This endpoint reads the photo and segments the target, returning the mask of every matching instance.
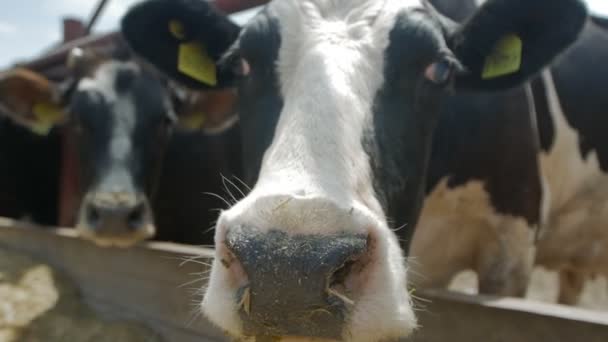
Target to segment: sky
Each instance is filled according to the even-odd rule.
[[[1,0],[0,5],[0,69],[7,67],[18,61],[30,59],[40,54],[46,49],[60,40],[61,36],[61,18],[68,16],[87,20],[98,0]],[[109,4],[95,28],[93,32],[107,32],[117,29],[120,18],[131,5],[142,0],[110,0]],[[591,10],[597,13],[608,16],[608,0],[587,0]],[[239,21],[246,21],[253,13],[249,11],[240,16]]]

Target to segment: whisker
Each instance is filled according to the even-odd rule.
[[[232,192],[231,192],[226,183],[226,178],[222,175],[221,174],[222,181],[223,187],[224,185],[225,190],[229,195],[233,201],[233,204],[236,204],[238,201]]]
[[[203,192],[203,194],[211,196],[216,198],[219,199],[225,203],[228,208],[232,206],[232,205],[228,200],[221,196],[221,195],[210,192]]]
[[[229,179],[222,175],[223,180],[224,180],[234,187],[240,194],[242,199],[243,198],[246,196],[244,192],[233,182]]]
[[[251,192],[252,190],[250,186],[245,183],[245,182],[235,175],[231,176],[242,185],[245,187],[248,192]]]
[[[178,288],[182,288],[186,286],[188,286],[194,284],[198,282],[205,281],[208,279],[206,278],[197,278],[195,279],[187,282],[178,286]]]

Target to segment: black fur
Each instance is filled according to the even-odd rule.
[[[551,117],[547,94],[546,93],[547,88],[545,82],[540,75],[531,81],[531,85],[534,99],[534,106],[537,124],[540,143],[542,149],[547,152],[551,149],[554,143],[555,131],[554,123]]]
[[[583,158],[587,158],[592,151],[596,152],[603,172],[608,172],[608,138],[605,133],[608,126],[608,68],[604,65],[608,59],[608,30],[589,22],[585,28],[580,38],[569,51],[559,58],[551,69],[560,102],[568,123],[580,134],[580,153]]]
[[[35,222],[44,225],[56,225],[58,220],[59,179],[60,167],[61,136],[55,129],[48,136],[42,137],[34,134],[25,128],[15,124],[0,114],[0,216],[18,219],[27,216]]]
[[[252,20],[243,32],[239,40],[239,52],[248,62],[251,66],[251,73],[244,81],[239,84],[239,112],[242,129],[243,147],[243,157],[246,181],[251,185],[255,184],[261,165],[264,153],[272,142],[276,125],[283,106],[283,100],[280,94],[278,77],[275,66],[281,43],[280,30],[278,20],[265,12]]]

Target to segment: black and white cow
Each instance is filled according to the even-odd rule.
[[[236,115],[233,106],[235,95],[230,91],[198,93],[187,101],[171,96],[175,92],[159,74],[130,57],[128,51],[121,47],[108,51],[78,49],[73,52],[69,62],[74,79],[62,85],[52,83],[40,74],[24,69],[13,69],[0,78],[0,102],[9,117],[43,136],[37,136],[24,130],[20,135],[38,143],[38,152],[31,149],[14,151],[23,157],[15,158],[7,150],[15,147],[8,144],[1,146],[8,152],[0,154],[6,160],[7,186],[0,186],[1,192],[7,195],[18,193],[20,198],[52,198],[46,202],[49,211],[57,212],[59,156],[58,134],[48,131],[65,122],[77,148],[76,165],[80,181],[79,210],[76,225],[81,236],[103,246],[111,245],[125,247],[149,238],[196,244],[211,244],[212,236],[202,234],[216,219],[213,209],[224,206],[222,200],[203,193],[223,193],[222,174],[228,177],[241,173],[239,126],[234,124]],[[187,119],[203,131],[175,129],[177,119]],[[35,158],[41,162],[50,158],[54,161],[29,169],[20,161]],[[37,213],[41,210],[32,204],[20,204],[19,210]],[[41,184],[56,190],[52,192],[41,186],[31,192],[22,184]],[[0,139],[23,144],[12,136],[0,131]],[[10,217],[21,214],[9,212],[7,204],[4,209]],[[206,123],[201,122],[200,115],[205,115]],[[53,222],[36,220],[40,223],[57,224]]]
[[[534,263],[536,237],[541,221],[543,187],[538,158],[539,147],[530,86],[526,84],[509,90],[498,92],[477,91],[465,93],[460,92],[448,97],[444,102],[434,137],[428,172],[427,192],[421,213],[410,247],[412,262],[412,282],[419,288],[446,287],[457,273],[469,269],[477,271],[479,293],[521,296],[525,294]],[[479,2],[474,0],[431,0],[437,10],[455,20],[462,21],[474,14]]]
[[[600,26],[594,21],[588,21],[579,40],[538,80],[533,82],[542,151],[540,157],[545,188],[545,211],[546,220],[537,248],[537,264],[560,271],[560,303],[577,304],[586,279],[595,274],[608,275],[608,230],[606,226],[608,219],[608,138],[605,133],[608,128],[608,69],[604,65],[608,57],[608,29]]]
[[[215,232],[216,255],[202,309],[209,319],[234,337],[259,336],[267,339],[314,338],[355,341],[394,340],[408,335],[416,325],[407,283],[404,252],[408,240],[400,242],[397,233],[406,238],[417,222],[424,196],[433,133],[438,121],[443,96],[450,91],[495,90],[513,87],[527,80],[575,40],[587,16],[584,4],[575,0],[554,1],[548,10],[544,1],[520,0],[494,0],[485,4],[465,25],[457,25],[441,15],[424,0],[388,1],[340,0],[275,0],[242,29],[202,0],[150,0],[132,8],[123,20],[122,31],[135,51],[177,80],[194,87],[238,87],[247,179],[255,186],[245,198],[221,214]],[[507,52],[522,61],[503,70],[496,56],[506,37],[523,42],[523,55],[511,47]],[[406,223],[404,229],[392,230]]]
[[[478,272],[480,292],[524,296],[534,263],[560,271],[560,291],[559,302],[569,304],[577,303],[585,279],[594,274],[608,274],[608,239],[601,214],[604,171],[602,152],[608,142],[603,140],[604,112],[608,106],[604,92],[607,85],[608,75],[600,64],[608,55],[608,32],[598,24],[599,18],[593,17],[584,28],[580,38],[552,67],[528,86],[505,93],[460,95],[448,99],[435,134],[433,153],[431,157],[429,191],[411,246],[417,285],[424,287],[444,287],[459,270],[472,269]],[[473,0],[433,0],[439,10],[455,19],[467,18],[478,4]],[[458,236],[438,243],[440,238],[455,231],[457,226]]]

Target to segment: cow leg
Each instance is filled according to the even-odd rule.
[[[581,295],[587,278],[585,274],[582,272],[571,269],[563,269],[559,271],[559,292],[558,303],[568,305],[574,305],[578,304]]]
[[[535,249],[533,236],[535,231],[523,219],[507,217],[503,217],[498,224],[493,225],[480,235],[479,253],[477,257],[476,264],[479,282],[479,293],[521,297],[525,296],[530,277],[533,269]]]

